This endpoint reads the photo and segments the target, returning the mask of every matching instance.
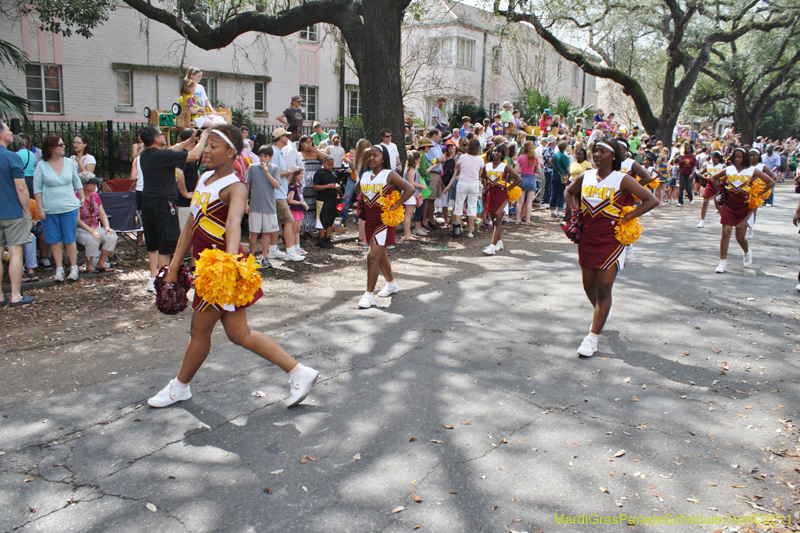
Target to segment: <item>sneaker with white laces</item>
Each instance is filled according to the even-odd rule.
[[[704,220],[700,220],[696,227],[699,228],[703,228],[705,227]]]
[[[306,398],[311,389],[317,381],[321,372],[309,367],[303,367],[301,371],[291,378],[290,395],[286,402],[287,409],[299,404]]]
[[[262,256],[259,262],[261,267],[261,268],[268,269],[272,267],[271,263],[269,261],[266,257]]]
[[[399,292],[399,288],[396,282],[388,282],[378,294],[379,297],[388,297],[394,294]]]
[[[502,240],[498,240],[498,241],[494,246],[496,251],[500,251],[504,249],[503,241]]]
[[[293,261],[297,262],[302,261],[306,258],[304,256],[300,255],[293,250],[291,250],[285,253],[285,261]]]
[[[274,250],[269,250],[267,256],[268,259],[285,259],[286,254],[278,249],[277,248]]]
[[[726,270],[726,261],[720,261],[718,265],[715,270],[715,273],[724,273]]]
[[[53,280],[57,282],[63,282],[65,278],[64,271],[63,267],[56,267],[54,275]]]
[[[753,251],[749,250],[747,251],[749,252],[743,253],[743,264],[745,267],[753,265],[752,264],[752,252]]]
[[[482,252],[487,255],[494,255],[496,254],[496,250],[494,245],[490,244],[483,249]]]
[[[147,283],[147,286],[146,291],[150,293],[155,293],[157,292],[155,288],[154,283],[156,278],[150,278]]]
[[[308,251],[299,247],[294,248],[294,252],[298,254],[298,255],[305,256],[308,254]]]
[[[365,293],[361,298],[358,303],[358,307],[362,309],[366,309],[376,305],[376,301],[372,293]]]
[[[148,405],[158,408],[168,406],[180,401],[184,401],[190,399],[192,396],[189,384],[184,388],[179,386],[179,381],[174,377],[159,393],[147,400]]]
[[[593,356],[597,349],[597,337],[590,334],[585,337],[577,350],[577,353],[582,356],[589,357]]]
[[[77,265],[72,265],[74,266],[71,266],[69,275],[68,275],[67,279],[71,281],[77,281],[79,278],[79,270]]]

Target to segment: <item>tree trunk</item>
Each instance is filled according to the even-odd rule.
[[[401,46],[401,25],[405,4],[396,0],[371,0],[362,4],[363,24],[351,25],[341,28],[350,51],[359,80],[359,86],[363,109],[363,119],[366,138],[375,145],[381,142],[380,131],[386,127],[393,132],[393,141],[397,146],[403,160],[405,159],[404,124],[400,68]]]

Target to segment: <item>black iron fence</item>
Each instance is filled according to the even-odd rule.
[[[138,122],[116,122],[112,120],[93,122],[53,121],[23,121],[14,118],[11,122],[11,129],[16,134],[23,132],[30,134],[33,146],[41,147],[45,137],[49,135],[58,135],[67,146],[67,156],[71,155],[72,140],[79,134],[86,136],[89,141],[88,153],[94,156],[97,161],[95,174],[103,178],[127,177],[130,172],[132,157],[132,147],[137,141],[137,134],[146,124]],[[341,145],[347,150],[354,148],[358,140],[364,136],[363,128],[344,126],[340,128],[335,128],[341,139]],[[250,132],[251,136],[263,132],[270,141],[273,133],[280,125],[269,125]],[[178,130],[166,128],[170,136],[170,144],[177,141]],[[303,134],[311,135],[314,130],[310,127],[303,127]]]

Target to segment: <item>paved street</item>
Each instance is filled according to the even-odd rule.
[[[255,305],[250,325],[269,333],[297,359],[322,371],[322,379],[303,405],[288,411],[283,405],[289,382],[284,374],[215,333],[213,352],[192,386],[193,400],[156,411],[144,402],[176,374],[179,358],[166,356],[161,367],[2,410],[0,428],[0,531],[66,531],[387,532],[628,531],[627,526],[555,524],[555,515],[636,516],[737,517],[768,513],[798,513],[798,451],[800,293],[796,292],[800,236],[790,222],[798,199],[786,184],[776,195],[776,207],[760,209],[755,232],[752,269],[742,267],[739,247],[732,239],[726,275],[715,274],[720,231],[715,214],[709,214],[706,229],[695,229],[700,206],[661,207],[643,220],[645,232],[615,286],[612,314],[593,358],[580,360],[574,352],[590,326],[591,308],[582,291],[576,248],[555,230],[520,236],[511,225],[505,251],[491,258],[479,255],[485,235],[473,242],[474,256],[442,254],[439,265],[395,256],[401,294],[368,311],[354,309],[364,285],[336,287],[333,297],[320,299],[316,313],[294,312],[266,319]],[[749,531],[733,524],[638,525],[636,531]]]

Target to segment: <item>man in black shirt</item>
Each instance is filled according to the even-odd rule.
[[[276,117],[278,121],[287,126],[294,125],[299,131],[302,130],[304,115],[300,105],[304,104],[301,95],[297,95],[292,98],[290,107],[286,109]]]
[[[176,199],[176,203],[178,208],[179,226],[181,230],[189,220],[192,199],[199,177],[200,160],[196,161],[187,161],[183,166],[177,167],[177,184],[179,193]],[[180,142],[191,139],[190,143],[184,147],[184,151],[189,152],[196,146],[196,139],[194,136],[195,129],[190,128],[183,129],[178,137]],[[192,253],[192,257],[190,261],[192,268],[194,268],[195,260]]]
[[[334,221],[338,213],[337,209],[338,193],[340,189],[339,179],[333,171],[334,158],[329,155],[324,157],[323,164],[323,168],[316,172],[313,179],[313,189],[317,192],[316,203],[316,211],[317,217],[316,226],[319,230],[319,239],[317,246],[324,248],[332,248],[334,247],[331,241],[331,232]]]
[[[166,145],[165,137],[159,127],[151,125],[141,130],[140,137],[145,147],[140,154],[140,165],[143,177],[142,206],[142,222],[150,266],[150,277],[147,288],[148,292],[155,292],[154,283],[158,269],[170,262],[170,256],[174,252],[180,232],[176,201],[178,194],[176,167],[182,166],[188,162],[197,161],[201,155],[210,130],[203,131],[198,142],[190,152],[184,151],[184,147],[196,141],[196,134],[167,150],[163,149]]]

